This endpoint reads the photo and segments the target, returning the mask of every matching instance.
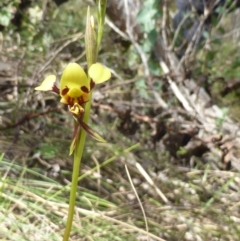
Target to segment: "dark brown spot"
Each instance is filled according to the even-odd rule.
[[[70,89],[66,86],[61,92],[61,93],[63,96],[67,94],[69,90]]]
[[[74,99],[68,96],[67,101],[70,106],[72,106],[74,101]]]
[[[55,85],[52,87],[52,91],[58,94],[60,93],[60,92],[59,88]]]
[[[81,96],[77,98],[79,104],[81,105],[85,103],[83,96]]]
[[[82,86],[81,89],[83,92],[88,93],[89,93],[89,91],[87,87],[86,86]]]
[[[94,88],[95,84],[95,83],[91,78],[90,86],[90,90],[92,90]]]

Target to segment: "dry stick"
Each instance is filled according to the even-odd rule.
[[[156,186],[151,178],[141,165],[138,162],[134,165],[136,165],[136,167],[142,175],[150,185],[154,188],[156,192],[163,201],[164,203],[170,205],[171,207],[171,205],[166,197],[158,187]]]
[[[169,76],[168,74],[167,77],[167,78],[170,86],[173,92],[176,96],[178,100],[182,103],[183,107],[188,111],[191,112],[195,111],[193,109],[186,98],[185,97],[181,92],[176,83],[173,81],[172,80]],[[160,60],[160,64],[164,72],[165,73],[169,73],[169,69],[165,62],[161,61]]]
[[[109,24],[107,25],[122,37],[125,39],[130,41],[129,37],[127,36],[129,35],[127,35],[118,28],[113,22],[108,19],[108,17],[106,17],[106,24]]]
[[[132,181],[127,165],[125,163],[125,168],[129,181],[134,192],[140,206],[141,210],[142,211],[145,223],[145,225],[147,233],[147,240],[150,241],[149,238],[149,229],[147,220],[145,211],[142,204],[137,192]]]
[[[37,113],[29,113],[25,115],[19,120],[13,124],[11,124],[5,127],[0,127],[0,130],[4,130],[16,127],[23,124],[28,121],[32,119],[37,118],[37,117],[45,115],[52,112],[55,112],[60,109],[58,108],[51,108],[47,110],[48,111]]]

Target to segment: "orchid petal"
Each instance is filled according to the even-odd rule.
[[[104,82],[111,78],[111,73],[109,69],[103,65],[99,63],[97,63],[90,66],[88,73],[91,79],[97,84],[103,83]]]
[[[35,90],[44,91],[48,91],[53,90],[54,84],[56,80],[56,76],[54,75],[50,75],[48,76],[47,76],[41,84],[41,85],[36,87]]]
[[[68,100],[67,102],[66,98],[62,97],[60,100],[60,102],[64,104],[68,104]]]
[[[100,142],[106,143],[105,142],[107,141],[105,140],[95,131],[89,126],[80,118],[77,118],[77,120],[80,125],[87,133],[88,134],[94,139]]]
[[[82,93],[81,87],[84,86],[89,89],[89,86],[90,84],[86,74],[81,66],[76,63],[69,63],[65,69],[64,69],[60,82],[60,94],[63,95],[62,92],[67,86],[68,89],[74,92],[70,92],[70,95],[68,94],[71,98],[75,98],[76,93],[79,95],[83,94]],[[71,96],[72,93],[73,93],[74,96]]]

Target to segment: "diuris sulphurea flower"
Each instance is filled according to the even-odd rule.
[[[72,114],[75,120],[78,124],[75,128],[73,139],[70,149],[70,153],[71,155],[75,147],[76,138],[78,135],[81,126],[91,137],[101,142],[105,142],[106,141],[82,120],[84,112],[85,103],[89,101],[91,97],[90,93],[93,88],[95,84],[99,84],[104,82],[111,78],[111,74],[110,70],[101,64],[97,63],[91,65],[88,72],[88,77],[80,65],[76,63],[69,63],[63,72],[60,81],[60,88],[57,87],[56,82],[56,75],[51,75],[47,76],[41,84],[41,85],[35,88],[35,90],[44,91],[53,91],[61,96],[60,102],[68,105],[70,113]]]

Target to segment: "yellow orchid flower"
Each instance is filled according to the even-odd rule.
[[[60,84],[60,89],[55,85],[56,79],[56,75],[50,75],[45,78],[41,85],[35,88],[35,90],[43,91],[47,91],[51,90],[59,94],[60,94],[61,98],[60,102],[69,105],[70,111],[74,114],[78,115],[84,112],[83,104],[89,101],[90,96],[89,94],[95,84],[102,83],[106,81],[111,77],[111,73],[109,69],[99,63],[93,64],[89,69],[88,74],[91,79],[90,83],[88,78],[82,67],[76,63],[69,63],[66,68],[65,68],[61,77]]]
[[[52,91],[60,95],[61,99],[60,102],[69,106],[69,110],[72,114],[74,118],[85,131],[94,138],[100,141],[105,141],[100,136],[85,123],[84,123],[82,119],[84,111],[84,104],[90,100],[90,93],[93,88],[95,84],[99,84],[104,82],[111,78],[111,74],[110,70],[101,64],[97,63],[93,64],[89,69],[88,74],[90,78],[90,82],[87,76],[82,67],[76,63],[69,63],[63,72],[60,81],[60,88],[57,87],[56,82],[56,75],[51,75],[47,76],[41,84],[41,85],[35,88],[35,90],[44,91]],[[73,140],[76,139],[77,133],[74,133],[74,137]],[[81,129],[78,126],[77,130]],[[71,144],[74,145],[74,143]]]

